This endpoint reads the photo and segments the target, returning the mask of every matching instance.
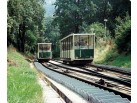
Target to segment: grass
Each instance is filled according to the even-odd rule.
[[[8,95],[7,93],[8,99],[8,103],[41,103],[43,102],[42,95],[42,89],[40,85],[38,84],[37,80],[37,76],[38,76],[35,69],[30,68],[29,63],[25,59],[20,53],[16,52],[16,50],[11,48],[8,48],[8,53],[7,55],[8,59],[8,63],[7,68],[8,66],[7,75],[7,79]]]
[[[123,54],[125,53],[121,54],[118,54],[117,50],[112,47],[109,45],[106,46],[98,47],[95,49],[95,54],[94,63],[101,64],[111,65],[125,68],[131,68],[131,54]]]
[[[109,63],[116,66],[119,66],[125,68],[131,68],[131,54],[125,55],[123,54],[118,56],[115,58],[116,59]]]

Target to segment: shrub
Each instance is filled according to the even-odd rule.
[[[122,20],[120,17],[116,18],[117,23],[115,31],[116,35],[115,33],[115,41],[117,49],[119,52],[119,53],[124,52],[129,53],[131,50],[131,20],[129,16],[128,15]]]
[[[105,35],[105,29],[104,24],[97,22],[95,22],[93,23],[86,28],[85,31],[87,33],[91,33],[92,32],[92,28],[94,28],[94,31],[93,31],[95,34],[95,38],[96,46],[103,47],[101,46],[106,46],[106,44],[112,42],[112,38],[111,37],[110,32],[107,28],[107,32]]]

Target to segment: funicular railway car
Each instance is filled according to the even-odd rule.
[[[37,48],[37,60],[40,62],[48,62],[51,58],[52,60],[52,53],[51,49],[52,43],[38,43]]]
[[[60,54],[61,60],[64,62],[62,63],[77,64],[87,64],[92,62],[94,57],[94,53],[95,39],[95,34],[93,33],[91,34],[71,34],[67,36],[60,40]]]

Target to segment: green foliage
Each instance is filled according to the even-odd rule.
[[[122,18],[126,16],[127,12],[131,17],[131,0],[118,0],[120,1],[112,0],[107,0],[111,3],[113,10],[112,8],[111,14],[111,18],[114,19],[119,16]]]
[[[103,24],[98,22],[95,22],[93,23],[86,28],[85,31],[86,32],[91,33],[92,31],[92,27],[93,29],[94,34],[95,33],[97,38],[101,38],[105,37],[105,28]]]
[[[116,29],[115,30],[116,36],[115,37],[115,41],[117,48],[119,52],[125,52],[130,53],[131,51],[131,20],[129,16],[128,15],[123,19],[119,18],[121,17],[116,18],[117,22]]]
[[[108,46],[99,47],[95,48],[95,54],[94,63],[99,64],[103,64],[116,66],[121,67],[127,68],[131,68],[131,54],[123,54],[125,53],[119,54],[116,49],[117,48],[112,48],[112,46],[106,45]]]
[[[95,33],[95,37],[96,47],[98,46],[102,47],[102,46],[107,44],[111,44],[113,41],[110,35],[110,31],[106,28],[107,33],[106,31],[105,33],[105,28],[103,24],[98,22],[95,22],[90,25],[84,28],[84,32],[86,33],[90,33],[94,32]]]
[[[96,12],[97,11],[96,6],[91,0],[82,1],[80,0],[73,1],[71,0],[64,0],[66,1],[60,0],[56,0],[55,5],[56,9],[55,12],[56,20],[55,20],[59,25],[60,33],[64,36],[65,36],[71,33],[79,33],[80,31],[80,27],[84,21],[85,22],[88,24],[90,23],[92,18]]]
[[[36,40],[37,40],[35,36],[34,36],[32,31],[28,30],[26,32],[27,35],[26,36],[27,42],[26,40],[27,44],[28,44],[32,45],[33,43],[33,45],[36,44]]]
[[[109,64],[114,65],[120,67],[127,68],[131,68],[131,54],[126,55],[124,54],[120,55],[119,55]]]
[[[113,59],[117,57],[118,55],[117,51],[113,48],[111,49],[109,49],[108,53],[106,53],[104,60],[106,63],[113,61]]]
[[[109,61],[109,58],[110,60],[112,56],[112,58],[115,57],[111,55],[113,54],[109,52],[114,52],[115,51],[113,47],[111,46],[113,45],[104,45],[106,46],[103,45],[101,46],[97,46],[95,49],[95,53],[94,62],[97,63],[105,63],[105,61]],[[108,58],[107,56],[108,54]]]
[[[38,83],[37,78],[36,70],[32,69],[29,64],[22,55],[17,52],[16,52],[15,48],[8,48],[8,53],[7,58],[8,56],[8,62],[7,78],[7,87],[8,91],[7,93],[8,103],[42,103],[42,89]]]
[[[61,38],[59,38],[60,36],[59,29],[58,25],[55,25],[54,19],[56,18],[53,17],[48,17],[46,23],[46,28],[45,35],[48,39],[47,42],[51,42],[54,43],[59,42],[57,41]]]
[[[47,17],[46,24],[46,28],[45,35],[43,35],[47,38],[46,42],[51,42],[52,44],[52,50],[53,58],[56,58],[60,56],[60,54],[59,51],[60,53],[59,47],[60,49],[59,45],[60,35],[59,26],[57,25],[55,25],[55,21],[53,21],[57,18],[55,17]]]
[[[28,52],[32,50],[34,51],[35,46],[37,41],[37,39],[33,33],[31,32],[33,31],[27,30],[26,33],[26,37],[24,38],[26,38],[25,51],[29,51]]]
[[[45,24],[44,26],[45,21],[44,14],[45,12],[43,7],[44,1],[42,0],[25,0],[27,1],[19,0],[10,0],[6,3],[8,3],[7,8],[8,6],[8,17],[7,21],[8,23],[7,28],[8,34],[7,32],[8,38],[8,45],[13,44],[16,48],[17,46],[18,50],[24,52],[25,50],[29,50],[29,51],[33,49],[34,45],[37,41],[37,37],[42,37],[44,33],[45,29]]]
[[[131,16],[131,0],[109,0],[110,4],[111,2],[112,8],[112,9],[109,16],[108,26],[111,32],[111,34],[114,38],[115,36],[115,32],[116,24],[115,26],[116,22],[115,20],[118,16],[123,19],[127,14],[130,16]]]
[[[110,32],[110,36],[115,37],[115,26],[116,28],[115,22],[116,24],[115,19],[118,15],[119,16],[122,18],[128,13],[130,16],[131,14],[131,4],[130,0],[118,0],[120,1],[114,0],[77,0],[64,0],[66,1],[60,0],[56,0],[55,5],[56,8],[55,13],[56,21],[59,25],[60,33],[62,34],[62,38],[63,37],[71,33],[76,33],[83,32],[83,26],[88,26],[93,23],[96,22],[103,23],[104,25],[104,19],[108,19],[107,26],[107,27]]]
[[[109,19],[109,18],[111,14],[112,8],[113,10],[113,5],[112,5],[110,0],[92,0],[97,6],[97,12],[94,17],[95,22],[99,22],[103,23],[104,21],[104,19]]]

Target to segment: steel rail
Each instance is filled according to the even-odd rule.
[[[79,70],[72,69],[68,67],[65,67],[66,68],[70,70],[75,71],[77,72],[86,74],[91,75],[97,76],[103,78],[111,80],[119,83],[127,86],[131,87],[131,82],[127,81],[126,80],[113,77],[107,76],[103,74],[98,73],[94,71],[87,72]],[[64,67],[64,66],[59,65],[49,62],[52,64],[60,67]]]
[[[57,69],[51,69],[50,67],[46,66],[43,64],[42,63],[43,66],[55,72],[68,76],[76,79],[82,81],[91,85],[95,85],[96,87],[103,88],[105,90],[109,90],[107,91],[113,92],[118,95],[119,95],[124,98],[126,98],[130,100],[131,100],[131,95],[126,94],[116,90],[109,88],[99,84],[91,82],[91,81],[86,80],[82,79],[79,77],[73,76],[69,74],[64,73],[56,70]]]

